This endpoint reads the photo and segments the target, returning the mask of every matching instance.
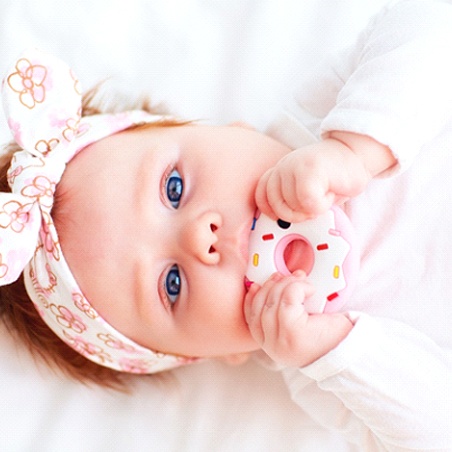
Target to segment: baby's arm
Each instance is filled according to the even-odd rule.
[[[256,202],[259,209],[264,213],[272,217],[278,217],[290,222],[297,222],[320,215],[330,208],[332,204],[338,204],[362,192],[370,180],[396,164],[396,160],[389,148],[368,136],[342,131],[332,131],[323,140],[311,145],[297,149],[287,155],[263,175],[258,184],[256,192]]]
[[[245,299],[245,316],[252,336],[269,357],[277,363],[292,367],[302,367],[312,363],[333,349],[346,337],[353,327],[352,322],[343,314],[315,315],[306,313],[303,303],[306,298],[313,294],[314,290],[306,279],[306,275],[301,271],[296,271],[293,275],[284,277],[279,274],[275,274],[260,287],[257,283],[252,285]]]
[[[245,315],[252,335],[262,348],[275,362],[288,366],[284,371],[293,399],[304,411],[325,428],[338,431],[361,450],[371,451],[430,450],[447,451],[452,443],[452,420],[450,416],[452,397],[450,377],[452,370],[452,355],[418,330],[395,320],[373,318],[362,313],[308,315],[303,308],[304,299],[314,292],[302,272],[286,277],[275,275],[261,287],[253,283],[245,300]]]
[[[312,147],[299,149],[288,155],[262,178],[257,191],[257,203],[262,211],[271,216],[277,215],[288,221],[301,220],[325,211],[331,204],[357,194],[364,189],[369,179],[387,165],[391,167],[389,148],[397,158],[398,168],[406,169],[425,144],[432,140],[450,120],[452,112],[452,65],[450,60],[452,37],[452,7],[449,1],[426,1],[406,0],[397,2],[385,9],[365,31],[352,50],[341,55],[338,64],[324,68],[324,75],[317,74],[303,84],[303,91],[295,96],[296,105],[312,120],[311,129],[315,129],[315,123],[319,119],[317,134],[325,140],[312,145],[321,154],[313,159]],[[361,166],[342,155],[342,160],[337,157],[341,143],[359,154],[366,150],[367,157],[378,160]],[[325,157],[337,163],[336,167],[328,166]],[[375,140],[363,144],[356,142],[370,137]],[[296,107],[293,111],[295,117],[303,121],[304,115],[299,116]],[[301,176],[297,180],[291,178],[295,172]],[[372,152],[373,144],[377,149],[377,153]],[[337,136],[338,130],[346,131]],[[352,131],[358,135],[352,138]]]
[[[308,315],[303,308],[303,300],[314,291],[301,272],[288,277],[275,275],[261,287],[253,283],[245,300],[245,315],[252,335],[266,353],[276,362],[289,367],[283,370],[293,399],[304,411],[325,428],[338,431],[361,450],[372,451],[430,450],[447,451],[452,443],[452,420],[449,413],[452,402],[451,381],[452,363],[450,351],[442,348],[424,334],[408,325],[389,319],[376,319],[361,313]]]
[[[451,415],[452,397],[451,384],[452,360],[451,350],[440,346],[420,331],[400,322],[391,319],[371,317],[361,313],[349,313],[350,317],[355,325],[346,339],[332,352],[312,364],[301,369],[287,369],[283,371],[293,399],[304,411],[325,428],[339,432],[358,448],[369,452],[382,451],[404,451],[411,450],[450,451],[452,442],[452,419]]]

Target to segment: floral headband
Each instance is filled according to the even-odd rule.
[[[159,353],[143,347],[118,332],[101,317],[84,296],[65,261],[51,214],[56,186],[61,179],[67,163],[81,150],[92,143],[137,124],[159,122],[163,117],[136,110],[117,114],[106,114],[81,117],[81,91],[79,82],[67,65],[55,57],[36,50],[28,50],[20,57],[2,82],[2,94],[5,113],[9,127],[17,143],[22,149],[14,154],[7,178],[13,193],[0,193],[0,286],[15,282],[23,271],[26,289],[35,307],[44,321],[65,343],[88,359],[98,364],[120,371],[135,373],[152,373],[173,368],[190,362],[194,359]]]

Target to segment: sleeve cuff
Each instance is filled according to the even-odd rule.
[[[354,312],[348,312],[346,315],[354,325],[353,329],[343,341],[334,349],[310,365],[300,368],[299,371],[308,377],[316,381],[321,381],[331,377],[339,373],[359,360],[365,359],[368,349],[373,347],[369,343],[378,341],[379,335],[377,331],[377,327],[370,316],[362,313]]]

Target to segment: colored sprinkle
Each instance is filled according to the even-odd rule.
[[[329,234],[336,236],[341,236],[341,232],[337,230],[333,229],[329,229]]]
[[[333,275],[335,279],[338,279],[340,275],[340,267],[336,265],[334,268]]]
[[[274,236],[271,232],[270,234],[266,234],[262,236],[262,240],[265,241],[273,240],[274,238]]]
[[[258,219],[254,217],[253,220],[251,228],[251,230],[252,232],[255,228],[257,220]]]
[[[328,296],[327,295],[327,300],[330,301],[331,301],[338,297],[340,295],[336,292],[333,293]]]
[[[255,253],[253,256],[253,264],[256,268],[258,266],[259,262],[259,254]]]
[[[327,250],[329,247],[327,243],[325,243],[317,245],[317,250],[321,251],[322,250]]]

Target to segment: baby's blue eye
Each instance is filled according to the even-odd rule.
[[[182,197],[183,189],[183,180],[179,172],[174,168],[169,175],[166,182],[166,191],[167,197],[170,203],[174,209],[178,209]]]
[[[165,284],[165,288],[169,302],[173,304],[176,302],[181,291],[181,280],[178,265],[173,265],[170,269],[166,277]]]

